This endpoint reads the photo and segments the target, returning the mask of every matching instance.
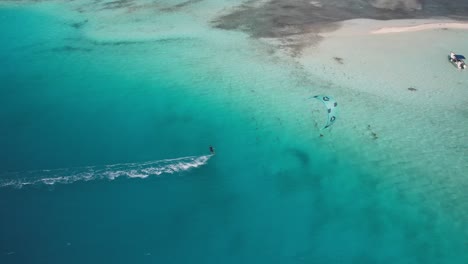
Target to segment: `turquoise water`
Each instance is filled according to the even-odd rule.
[[[347,161],[324,146],[311,122],[303,121],[309,113],[299,113],[300,106],[287,105],[276,89],[287,85],[300,86],[284,67],[265,59],[261,62],[247,61],[248,51],[233,50],[212,54],[202,38],[170,39],[141,42],[97,42],[89,40],[67,20],[26,9],[0,8],[0,25],[4,38],[0,52],[0,129],[2,133],[0,140],[0,204],[2,211],[0,230],[0,263],[261,263],[462,263],[468,259],[467,240],[462,225],[456,225],[442,213],[410,202],[397,190],[379,190],[379,178],[372,174],[372,169],[359,166],[359,160]],[[251,96],[264,86],[271,87],[271,97]],[[208,145],[216,146],[217,155],[209,156]],[[282,109],[293,109],[280,114],[274,111],[275,106]]]

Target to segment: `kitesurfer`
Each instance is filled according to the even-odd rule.
[[[211,146],[209,146],[210,153],[213,155],[215,154],[215,149]]]

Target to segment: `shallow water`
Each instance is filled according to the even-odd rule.
[[[2,263],[100,263],[105,262],[220,263],[256,262],[283,263],[459,263],[467,259],[465,223],[451,214],[428,207],[412,198],[413,190],[393,176],[397,173],[419,176],[421,171],[400,170],[399,164],[387,164],[380,170],[364,156],[354,155],[362,141],[338,122],[331,131],[318,131],[320,113],[310,118],[311,107],[322,107],[308,98],[323,91],[327,81],[303,71],[295,60],[272,55],[270,47],[238,33],[206,28],[198,14],[180,21],[178,12],[159,19],[178,22],[173,28],[163,28],[149,37],[134,31],[129,36],[111,30],[119,26],[106,26],[106,19],[124,24],[126,17],[98,19],[52,15],[63,7],[51,6],[42,11],[13,8],[0,9],[0,26],[6,37],[0,55],[2,65],[0,97],[0,126],[3,136],[0,140],[0,182],[16,182],[0,189],[0,204],[3,210],[0,228],[0,259]],[[216,146],[216,155],[201,160],[196,167],[184,157],[201,158],[208,154],[208,145]],[[104,171],[105,177],[86,178],[89,172]],[[148,24],[129,23],[128,28],[149,29]],[[186,161],[175,169],[160,170],[174,165],[173,159]],[[197,32],[177,30],[188,24]],[[123,173],[121,177],[108,177],[110,171]],[[341,90],[332,84],[328,89],[339,94]],[[73,180],[76,175],[84,175],[84,180]],[[142,178],[140,170],[150,168]],[[50,182],[51,174],[60,180]],[[385,154],[400,156],[400,151]]]

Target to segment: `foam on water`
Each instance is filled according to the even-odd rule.
[[[12,172],[0,174],[0,187],[12,187],[19,188],[30,185],[36,185],[43,184],[47,185],[62,184],[69,184],[80,181],[105,180],[113,180],[120,177],[137,178],[146,178],[150,176],[155,176],[163,174],[172,174],[182,172],[205,165],[211,157],[211,155],[205,155],[201,156],[191,156],[172,159],[168,159],[133,163],[124,163],[108,165],[79,167],[75,168],[66,168],[47,170],[36,170],[21,172]]]

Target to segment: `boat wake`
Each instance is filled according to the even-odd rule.
[[[156,175],[178,173],[202,166],[206,164],[212,155],[206,155],[202,156],[193,156],[170,159],[133,163],[126,163],[107,165],[57,169],[47,170],[39,170],[19,172],[11,172],[0,174],[0,187],[8,187],[21,188],[30,185],[38,185],[43,184],[47,185],[62,184],[68,184],[80,181],[107,180],[113,180],[120,177],[135,178],[145,178]]]

